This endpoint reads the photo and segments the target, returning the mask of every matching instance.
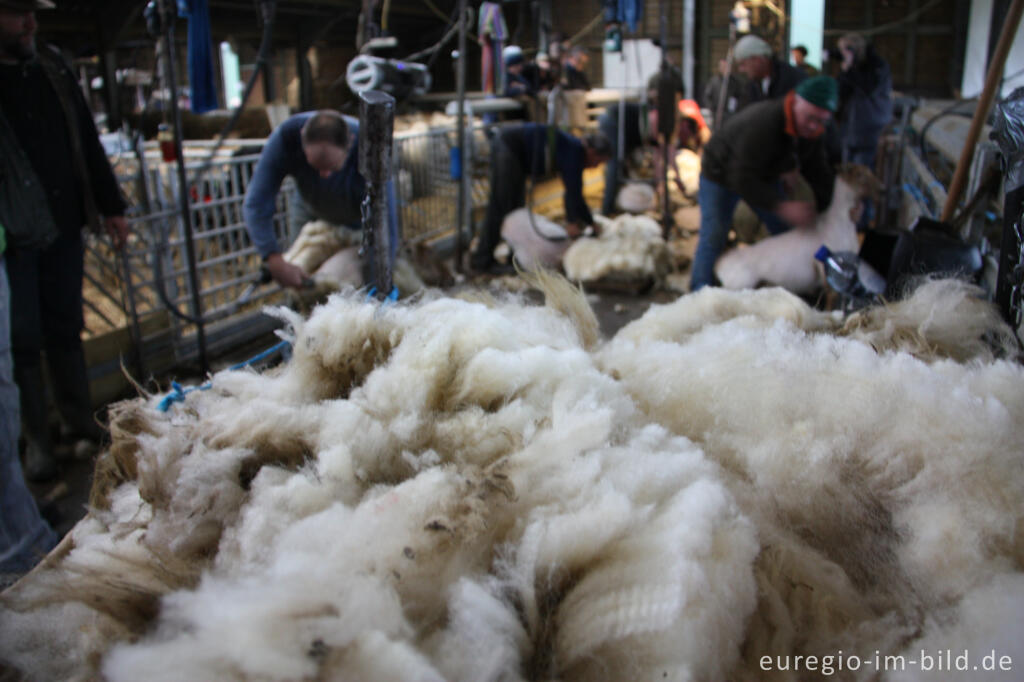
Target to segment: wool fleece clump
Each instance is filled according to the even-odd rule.
[[[595,215],[595,221],[600,229],[598,237],[586,237],[575,240],[564,254],[563,264],[566,274],[572,281],[591,282],[607,277],[616,277],[626,279],[648,279],[661,280],[668,272],[670,265],[669,251],[661,234],[661,227],[656,221],[645,215],[623,214],[613,220]]]
[[[528,306],[515,299],[429,299],[384,307],[340,294],[305,319],[288,312],[295,352],[288,364],[269,372],[225,372],[166,414],[155,410],[156,398],[123,403],[112,418],[112,446],[98,463],[90,513],[38,569],[4,594],[0,611],[0,659],[32,679],[463,680],[796,680],[821,678],[823,657],[831,655],[832,679],[934,679],[920,670],[882,671],[837,663],[944,648],[1021,658],[1019,605],[1023,604],[1024,377],[1005,327],[976,291],[958,282],[929,282],[906,302],[849,318],[818,312],[783,290],[729,292],[710,288],[651,310],[603,345],[583,296],[564,281],[538,274],[548,307]],[[795,656],[816,657],[816,669],[794,667]]]
[[[193,393],[165,414],[155,410],[156,398],[121,404],[114,418],[114,444],[99,465],[93,509],[42,567],[5,595],[0,620],[0,656],[35,679],[196,680],[400,679],[405,680],[592,679],[722,679],[739,659],[744,627],[756,603],[754,527],[722,484],[719,469],[690,442],[647,420],[619,382],[598,370],[591,352],[597,325],[581,294],[562,279],[547,284],[551,307],[528,307],[514,300],[477,302],[442,298],[382,307],[355,296],[336,296],[305,320],[292,315],[294,356],[275,372],[224,372],[213,377],[213,390]]]
[[[1023,601],[1024,527],[1024,373],[1017,361],[995,360],[980,338],[984,332],[1005,342],[1004,353],[1016,350],[992,308],[976,298],[977,291],[955,281],[928,282],[908,301],[846,319],[816,311],[780,288],[737,294],[712,288],[654,309],[624,329],[598,353],[599,365],[622,382],[650,419],[693,441],[720,466],[734,499],[757,526],[762,549],[757,559],[758,607],[748,623],[742,659],[732,679],[804,679],[818,675],[792,668],[794,655],[835,658],[839,653],[873,660],[876,651],[917,660],[922,649],[974,647],[978,658],[994,647],[1011,656],[1019,652],[1019,613],[1000,608],[997,620],[1017,634],[1007,638],[1000,625],[979,630],[979,603],[991,603],[993,594],[1017,606]],[[875,668],[840,674],[847,679],[877,679]],[[907,669],[898,679],[931,679],[925,671]]]

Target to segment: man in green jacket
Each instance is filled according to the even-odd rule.
[[[804,81],[782,99],[766,101],[749,106],[728,120],[724,127],[715,132],[704,151],[698,198],[701,211],[700,233],[691,276],[691,292],[715,283],[713,265],[725,247],[734,209],[741,198],[745,200],[773,234],[785,231],[792,226],[810,225],[831,200],[834,172],[828,162],[822,137],[825,127],[838,104],[838,88],[835,80],[826,76],[819,76]],[[816,202],[786,199],[783,192],[795,186],[797,174],[803,175],[814,191]]]

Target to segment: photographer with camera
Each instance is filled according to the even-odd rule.
[[[839,38],[837,59],[841,59],[837,80],[839,84],[839,109],[837,115],[842,156],[842,161],[862,164],[874,169],[877,143],[882,131],[892,118],[892,79],[888,63],[878,55],[861,34],[849,33]]]

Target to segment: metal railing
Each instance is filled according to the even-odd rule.
[[[167,368],[161,365],[191,362],[197,355],[196,330],[177,175],[174,163],[163,162],[155,145],[147,145],[145,153],[115,157],[112,162],[129,204],[127,216],[133,235],[123,253],[117,253],[103,234],[87,239],[85,297],[87,338],[127,327],[136,348],[135,369],[142,375]],[[258,286],[260,260],[246,230],[241,207],[258,158],[262,140],[239,140],[207,165],[208,143],[190,143],[186,150],[187,190],[200,302],[209,351],[217,354],[270,329],[277,323],[259,312],[264,305],[284,302],[284,294],[276,285]],[[450,150],[457,146],[454,127],[397,133],[394,137],[394,179],[399,208],[400,232],[404,246],[430,241],[455,232],[458,186],[449,169]],[[489,195],[489,145],[483,123],[468,126],[464,169],[470,176],[471,215],[486,206]],[[273,229],[283,248],[291,244],[302,227],[292,216],[297,197],[293,182],[287,178],[278,197]]]
[[[161,162],[158,155],[148,153],[141,156],[114,158],[115,171],[130,204],[126,215],[133,235],[120,255],[102,234],[87,239],[85,293],[86,334],[91,337],[123,327],[130,328],[137,351],[135,360],[140,372],[152,370],[157,358],[171,352],[171,365],[195,358],[195,312],[192,308],[178,180],[173,164]],[[278,287],[257,287],[260,259],[248,236],[242,215],[242,204],[258,155],[217,157],[203,174],[195,173],[205,162],[188,160],[190,211],[196,257],[195,261],[204,324],[211,325],[211,351],[225,350],[233,343],[271,326],[258,312],[265,305],[284,300]],[[287,179],[278,200],[274,221],[275,233],[284,245],[292,241],[300,228],[287,219],[294,196],[291,182]],[[150,323],[155,317],[163,320],[153,330]]]
[[[148,144],[144,154],[124,155],[111,160],[129,204],[126,214],[133,235],[122,254],[115,251],[104,234],[87,238],[85,294],[86,338],[127,327],[136,347],[135,368],[144,375],[161,368],[170,353],[172,363],[186,363],[196,358],[196,335],[177,175],[173,163],[163,162],[155,146]],[[284,294],[276,285],[258,286],[260,260],[246,230],[241,207],[258,158],[261,141],[239,141],[233,155],[230,147],[205,168],[209,145],[191,142],[186,150],[186,171],[197,276],[204,323],[212,327],[208,330],[210,351],[219,353],[275,324],[259,312],[264,305],[284,302]],[[406,245],[439,237],[454,230],[457,184],[450,176],[448,151],[456,145],[454,129],[440,128],[422,132],[399,133],[395,137],[395,177],[401,234]],[[274,227],[280,245],[288,247],[303,227],[291,218],[297,197],[291,178],[286,179],[278,196]],[[471,156],[473,206],[485,205],[489,188],[486,156]],[[473,129],[471,149],[488,150],[482,126]]]

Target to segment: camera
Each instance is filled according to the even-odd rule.
[[[824,62],[829,62],[833,61],[841,63],[844,58],[843,52],[837,47],[824,47],[822,58]]]

